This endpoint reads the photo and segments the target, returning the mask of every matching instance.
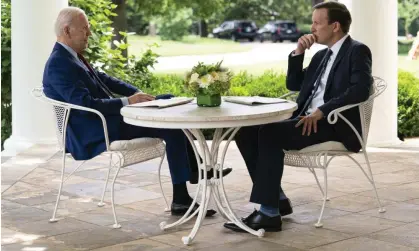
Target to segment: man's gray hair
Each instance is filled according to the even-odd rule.
[[[59,36],[63,35],[64,29],[65,26],[69,26],[77,15],[82,14],[87,17],[85,13],[82,9],[75,7],[67,7],[62,9],[59,13],[55,23],[55,33],[58,37]]]

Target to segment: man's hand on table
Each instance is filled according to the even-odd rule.
[[[137,93],[133,95],[129,97],[128,96],[128,100],[129,104],[141,103],[142,102],[151,101],[155,99],[155,97],[151,95],[144,93]]]

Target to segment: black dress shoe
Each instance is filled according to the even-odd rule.
[[[278,232],[282,230],[282,223],[281,216],[271,217],[267,216],[260,212],[255,210],[252,214],[247,217],[246,218],[246,222],[242,222],[250,228],[254,230],[264,229],[267,232]],[[231,223],[225,223],[224,226],[225,228],[238,232],[247,232],[235,224],[230,222]]]
[[[190,182],[192,184],[197,184],[198,182],[198,172],[193,172],[191,173]],[[223,177],[227,176],[232,170],[232,168],[224,168],[222,172]],[[207,172],[207,178],[208,180],[214,177],[214,174],[212,169],[208,171]],[[217,180],[219,177],[219,173],[217,170],[216,175]],[[202,179],[203,177],[203,172],[202,174]]]
[[[171,208],[171,215],[178,216],[183,216],[188,210],[190,206],[191,205],[184,205],[172,203]],[[217,213],[216,212],[216,211],[212,209],[208,209],[206,213],[206,217],[210,217]],[[191,212],[191,214],[197,210],[198,210],[200,204],[196,203],[193,208]]]
[[[288,198],[279,201],[279,211],[281,216],[285,216],[293,213],[293,210],[291,202]]]
[[[287,198],[288,199],[280,200],[279,203],[279,211],[281,216],[285,216],[293,213],[292,205],[289,199]],[[251,217],[256,212],[256,209],[253,213],[246,217],[242,217],[241,220],[245,223],[249,217]]]

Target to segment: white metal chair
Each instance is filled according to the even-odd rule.
[[[346,156],[355,162],[362,171],[374,188],[375,194],[379,207],[379,212],[381,213],[385,212],[385,208],[383,208],[379,199],[369,161],[366,146],[368,136],[372,113],[374,99],[382,93],[386,89],[387,85],[383,79],[376,77],[374,77],[373,87],[369,99],[364,102],[345,106],[334,110],[328,115],[327,119],[330,124],[335,124],[339,118],[349,125],[350,127],[356,135],[362,147],[361,153],[362,153],[366,161],[366,165],[368,169],[368,175],[358,161],[351,156],[352,152],[348,151],[342,143],[333,141],[326,142],[310,146],[300,150],[285,151],[285,165],[297,167],[304,167],[309,169],[314,176],[318,186],[323,196],[323,202],[319,218],[315,226],[318,227],[322,227],[323,225],[321,221],[323,216],[326,201],[329,200],[327,196],[328,189],[327,176],[327,169],[332,159],[339,156]],[[360,115],[362,131],[362,135],[360,135],[353,125],[343,116],[341,112],[358,106]],[[322,169],[324,173],[324,190],[321,186],[315,171],[315,169]],[[291,94],[287,94],[281,97],[289,96]]]
[[[72,109],[85,111],[93,113],[99,116],[102,122],[103,126],[106,144],[106,150],[103,154],[108,155],[110,159],[109,167],[102,194],[101,199],[97,206],[101,207],[105,205],[103,202],[110,174],[111,168],[117,168],[111,184],[111,201],[114,220],[113,228],[120,228],[121,226],[118,222],[114,202],[114,185],[119,172],[122,167],[142,162],[160,157],[161,159],[158,170],[159,182],[167,208],[165,210],[169,210],[169,205],[163,191],[160,176],[161,167],[165,156],[165,145],[161,139],[151,138],[138,138],[130,140],[124,140],[109,142],[106,120],[104,116],[99,111],[92,109],[67,103],[54,100],[45,96],[42,87],[32,89],[32,95],[38,99],[52,105],[54,114],[56,119],[56,133],[59,147],[62,152],[62,167],[61,180],[54,210],[50,222],[57,222],[56,213],[60,199],[61,192],[63,184],[86,162],[82,161],[67,177],[64,177],[65,172],[66,156],[71,157],[71,155],[65,153],[66,131],[70,113]]]

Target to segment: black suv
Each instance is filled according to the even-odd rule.
[[[234,41],[236,41],[240,39],[247,39],[250,41],[254,41],[257,35],[257,31],[258,29],[254,21],[248,20],[234,20],[232,21],[227,21],[223,22],[220,26],[215,28],[212,33],[213,33],[214,37],[219,38],[225,38],[230,39]]]
[[[297,27],[295,21],[281,20],[277,20],[275,21],[271,21],[266,24],[260,29],[257,32],[259,41],[262,42],[266,40],[270,40],[274,42],[282,42],[285,40],[290,40],[295,43],[302,35],[302,34]]]

